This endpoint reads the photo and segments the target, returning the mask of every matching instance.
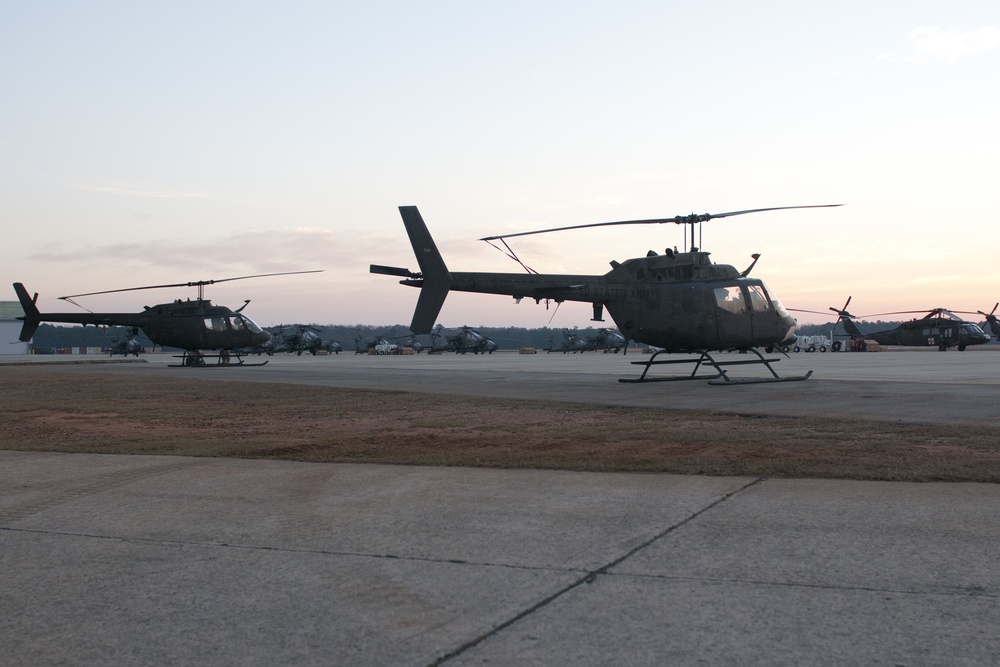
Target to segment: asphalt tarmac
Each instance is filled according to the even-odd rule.
[[[591,664],[996,664],[1000,657],[1000,485],[927,484],[324,464],[169,457],[129,457],[0,451],[0,640],[4,664],[347,664],[356,665]],[[775,365],[782,374],[816,370],[810,381],[772,385],[710,387],[701,381],[627,386],[615,380],[635,373],[620,355],[516,355],[413,357],[276,357],[266,367],[235,369],[171,369],[157,356],[138,363],[60,365],[69,380],[97,371],[156,377],[166,374],[257,382],[286,382],[611,404],[688,407],[766,414],[853,414],[863,419],[996,424],[999,356],[992,350],[962,353],[798,354]]]

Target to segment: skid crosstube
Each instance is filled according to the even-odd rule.
[[[757,359],[745,359],[725,361],[718,361],[707,351],[691,351],[700,356],[693,358],[656,360],[658,356],[667,350],[660,350],[644,361],[631,362],[635,365],[645,366],[639,378],[620,378],[618,382],[627,383],[664,382],[671,381],[707,380],[710,385],[721,386],[769,383],[777,382],[804,381],[812,375],[812,370],[801,376],[780,377],[770,364],[781,360],[777,358],[766,359],[755,347],[747,350],[756,355]],[[771,377],[745,377],[735,378],[729,377],[726,367],[741,365],[763,365],[770,373]],[[654,377],[647,377],[652,366],[668,365],[672,364],[694,364],[694,368],[689,375],[681,375]],[[709,375],[697,373],[704,366],[711,367],[715,372]]]

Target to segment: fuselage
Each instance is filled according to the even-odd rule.
[[[962,350],[971,345],[982,345],[992,340],[977,324],[946,316],[936,316],[923,318],[906,322],[894,329],[869,334],[865,336],[883,345],[917,346],[936,347],[940,349],[956,346]]]
[[[460,291],[509,295],[519,299],[587,302],[594,305],[594,320],[601,321],[602,308],[606,309],[624,336],[628,339],[675,351],[777,346],[794,340],[795,321],[760,280],[744,277],[732,266],[712,263],[706,251],[651,256],[612,263],[612,270],[605,275],[591,275],[449,272],[449,289]],[[423,280],[400,281],[415,286],[423,286]]]
[[[171,303],[147,307],[140,313],[38,313],[39,321],[47,322],[74,323],[88,325],[137,327],[153,342],[161,346],[192,350],[233,349],[265,344],[271,336],[248,317],[225,306],[216,306],[205,300],[184,301],[178,300]]]

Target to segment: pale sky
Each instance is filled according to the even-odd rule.
[[[852,296],[856,314],[938,307],[988,311],[1000,298],[1000,2],[985,1],[699,2],[58,2],[0,2],[0,261],[6,282],[23,281],[45,311],[73,311],[56,296],[98,290],[320,268],[325,273],[232,282],[207,288],[206,297],[234,308],[251,299],[246,312],[263,326],[292,321],[325,324],[409,324],[418,291],[367,271],[371,262],[417,268],[396,207],[418,205],[451,270],[520,271],[519,266],[476,238],[494,234],[584,223],[810,204],[844,204],[842,208],[764,213],[711,221],[703,227],[703,245],[717,262],[746,268],[754,251],[763,255],[754,271],[788,307],[824,310]],[[683,243],[681,227],[666,226],[579,231],[511,240],[522,260],[542,273],[604,274],[608,264]],[[565,303],[557,312],[507,297],[453,293],[439,316],[444,325],[587,327],[590,305]],[[196,294],[182,289],[81,299],[91,310],[126,311]]]

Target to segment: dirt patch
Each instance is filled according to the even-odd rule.
[[[308,461],[547,468],[604,471],[641,471],[704,474],[897,480],[1000,482],[1000,444],[993,428],[971,426],[955,427],[816,418],[743,416],[708,412],[478,399],[410,393],[178,378],[140,379],[92,373],[82,376],[36,367],[0,367],[0,448],[22,450],[274,458]]]

